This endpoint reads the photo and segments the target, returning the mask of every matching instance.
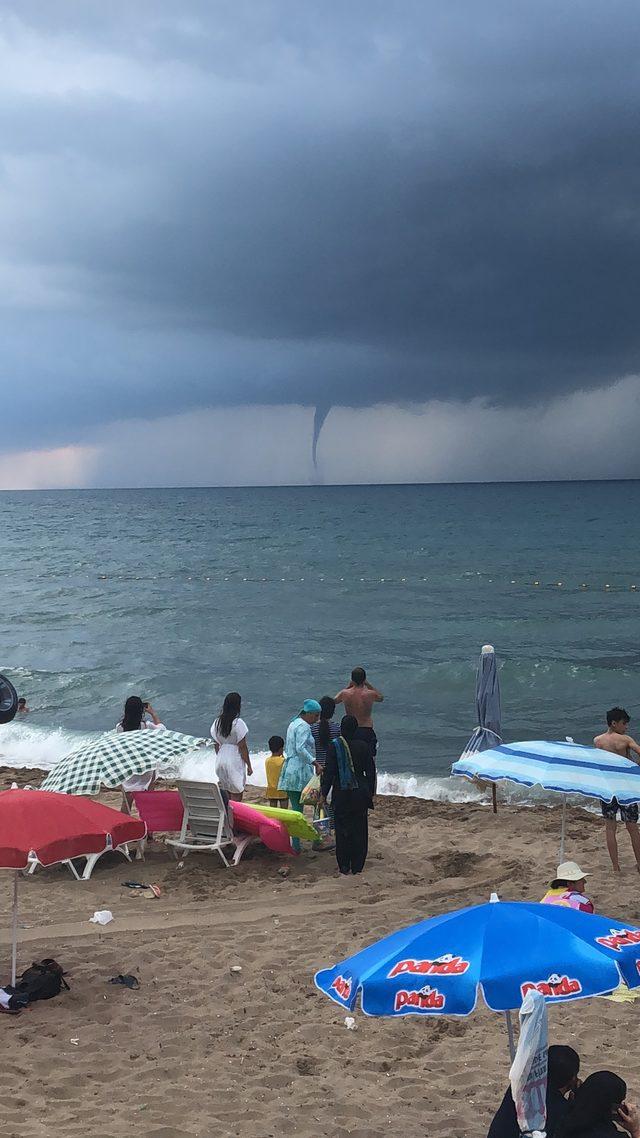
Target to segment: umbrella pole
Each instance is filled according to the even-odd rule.
[[[511,1010],[506,1010],[505,1015],[511,1063],[513,1063],[515,1056],[515,1046],[513,1025],[511,1017]]]
[[[14,873],[14,887],[13,900],[12,923],[12,974],[11,985],[15,986],[16,980],[18,920],[18,870],[16,869]]]
[[[497,804],[497,788],[494,782],[492,785],[492,810],[495,815],[498,811]]]
[[[561,835],[559,855],[559,861],[561,864],[564,860],[565,846],[566,809],[567,803],[567,795],[563,793],[562,821],[561,826]]]

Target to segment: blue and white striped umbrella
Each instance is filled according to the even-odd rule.
[[[635,762],[606,751],[566,742],[529,741],[505,744],[477,753],[466,752],[451,767],[452,774],[494,782],[506,780],[530,787],[539,786],[547,790],[565,794],[576,793],[609,803],[615,796],[622,805],[640,802],[640,767]]]

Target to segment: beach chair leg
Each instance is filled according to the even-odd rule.
[[[232,861],[232,865],[235,866],[239,863],[247,847],[252,842],[252,836],[250,835],[235,842],[235,852]]]
[[[89,880],[96,863],[101,856],[101,853],[96,853],[87,857],[86,863],[81,880]]]
[[[226,868],[230,868],[230,864],[221,847],[218,845],[217,850]]]

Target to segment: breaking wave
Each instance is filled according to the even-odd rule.
[[[96,738],[98,734],[68,730],[63,728],[51,729],[41,728],[14,721],[0,728],[0,766],[15,768],[36,768],[50,771],[62,757]],[[490,795],[463,777],[437,777],[391,772],[380,769],[378,775],[378,793],[382,795],[413,797],[427,801],[484,805],[490,805]],[[560,797],[537,788],[526,788],[509,783],[501,783],[498,791],[500,803],[525,806],[559,804]],[[166,768],[165,773],[173,776],[181,774],[185,777],[202,778],[211,759],[194,754],[185,758],[174,768]],[[251,753],[253,773],[248,782],[259,787],[266,787],[265,764],[267,752]],[[577,796],[569,796],[569,802],[594,809],[593,804]]]

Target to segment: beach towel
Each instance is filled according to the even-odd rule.
[[[351,753],[349,746],[344,738],[341,736],[333,741],[337,760],[340,788],[343,790],[355,790],[359,788],[359,784],[356,776]]]

